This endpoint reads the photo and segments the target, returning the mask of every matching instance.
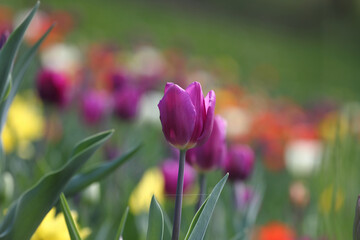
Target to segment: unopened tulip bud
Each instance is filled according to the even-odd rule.
[[[251,174],[253,170],[255,158],[253,150],[248,146],[244,145],[233,145],[228,151],[227,155],[225,159],[224,167],[224,171],[229,173],[229,180],[233,181],[240,180],[246,180]]]
[[[178,173],[179,165],[178,161],[172,160],[173,159],[168,159],[163,163],[161,169],[163,174],[165,185],[165,193],[170,196],[175,197],[176,195],[177,182],[178,178]],[[183,191],[185,192],[190,189],[193,185],[196,178],[196,174],[194,170],[190,165],[186,164],[185,165],[184,174],[184,178]]]
[[[167,83],[164,93],[164,97],[160,101],[158,105],[160,112],[160,118],[164,135],[167,141],[176,148],[183,149],[189,149],[205,143],[208,139],[212,131],[214,119],[215,99],[215,95],[214,91],[210,91],[204,99],[200,83],[196,82],[192,82],[185,90],[173,83]]]
[[[137,116],[139,103],[142,93],[137,89],[133,87],[125,87],[115,93],[114,100],[114,109],[116,116],[117,116],[122,119],[127,120],[132,120]]]
[[[60,72],[56,72],[51,70],[47,70],[45,69],[40,72],[37,77],[37,83],[36,81],[37,89],[38,93],[41,99],[46,103],[54,104],[58,106],[64,106],[68,100],[69,88],[69,81],[66,75]]]
[[[108,105],[108,99],[104,92],[91,91],[87,92],[83,95],[83,96],[81,108],[83,117],[87,124],[96,124],[100,122],[104,117],[107,111]]]
[[[186,161],[196,169],[200,171],[208,171],[212,170],[221,166],[225,158],[226,150],[226,123],[224,119],[220,116],[216,116],[215,119],[212,132],[209,138],[206,143],[198,147],[193,148],[188,150],[186,154]]]

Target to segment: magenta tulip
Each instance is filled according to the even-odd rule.
[[[45,69],[45,70],[40,71],[37,77],[37,83],[36,81],[37,89],[38,93],[41,99],[46,103],[54,104],[60,106],[64,106],[68,99],[69,93],[69,81],[66,75],[60,72],[57,72],[50,70]]]
[[[212,132],[209,138],[206,143],[200,146],[194,148],[187,151],[186,156],[186,161],[196,169],[201,172],[209,171],[222,166],[225,157],[226,151],[226,123],[224,119],[220,116],[215,116],[215,118]]]
[[[229,180],[233,181],[240,180],[244,180],[248,178],[251,174],[254,166],[254,161],[255,159],[253,150],[248,146],[244,145],[233,145],[228,151],[224,164],[224,170],[229,173]]]
[[[161,169],[163,174],[165,185],[165,193],[171,197],[175,197],[176,195],[177,184],[178,176],[178,171],[179,165],[178,161],[170,159],[167,159],[162,165]],[[189,190],[193,186],[195,179],[196,174],[194,170],[190,165],[186,164],[185,163],[184,174],[184,180],[183,191],[185,192]]]
[[[205,143],[209,137],[212,131],[214,119],[215,99],[215,95],[214,91],[210,91],[204,99],[200,83],[194,82],[185,90],[173,83],[167,83],[164,93],[164,97],[160,101],[158,105],[160,112],[160,118],[163,132],[167,141],[176,148],[183,149],[189,149]]]
[[[100,122],[104,117],[108,109],[108,98],[104,92],[94,91],[95,90],[91,90],[89,91],[88,91],[83,95],[81,108],[83,117],[86,123],[91,124],[96,124]]]
[[[122,119],[127,120],[132,120],[137,116],[139,103],[142,94],[140,90],[139,90],[134,87],[125,87],[115,93],[114,106],[115,115]]]

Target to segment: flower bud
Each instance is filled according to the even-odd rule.
[[[224,119],[220,116],[216,116],[215,118],[212,132],[209,138],[204,145],[188,150],[186,154],[186,161],[195,168],[200,171],[208,171],[221,166],[225,158],[226,150],[226,123]]]
[[[291,184],[289,191],[289,195],[291,203],[296,207],[301,208],[303,208],[307,206],[309,202],[310,198],[309,192],[302,182],[293,182],[295,183]]]
[[[93,183],[84,190],[83,197],[86,203],[91,204],[95,204],[99,202],[100,198],[100,191],[101,191],[99,182],[94,182],[96,183]]]
[[[175,197],[176,193],[178,176],[179,165],[178,161],[173,160],[171,159],[167,159],[162,165],[161,169],[162,171],[165,183],[165,193],[171,197]],[[189,165],[185,163],[184,174],[184,180],[183,191],[185,192],[191,188],[191,187],[194,183],[196,174],[193,168]]]
[[[86,123],[91,124],[96,124],[100,122],[104,117],[107,111],[108,107],[108,101],[107,97],[105,93],[92,90],[87,92],[83,95],[81,108],[83,117]]]
[[[204,99],[200,83],[194,82],[185,90],[173,83],[167,83],[165,90],[164,96],[160,101],[158,105],[160,112],[160,118],[164,135],[167,141],[176,148],[183,149],[189,149],[205,143],[209,138],[212,131],[214,119],[215,99],[215,95],[214,91],[210,91]]]
[[[233,145],[228,151],[227,155],[225,159],[224,167],[224,171],[229,173],[229,180],[233,181],[240,180],[245,180],[249,177],[252,172],[254,165],[254,153],[252,149],[248,146],[244,145]]]
[[[235,192],[235,198],[236,208],[240,211],[245,211],[249,206],[255,195],[255,193],[253,189],[249,186],[248,186],[243,183],[239,183],[235,185],[234,184]]]
[[[64,106],[68,100],[69,88],[69,81],[66,75],[60,72],[57,72],[50,70],[45,69],[45,70],[40,71],[37,77],[37,83],[36,81],[37,89],[38,93],[41,99],[46,103],[54,104],[58,106]]]
[[[114,109],[116,116],[117,116],[122,119],[127,120],[133,120],[137,115],[138,111],[138,107],[141,96],[141,91],[133,87],[126,87],[116,92],[114,98]]]

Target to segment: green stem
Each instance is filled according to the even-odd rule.
[[[206,178],[204,173],[200,173],[199,176],[199,186],[200,184],[199,196],[198,201],[196,205],[195,212],[199,211],[198,210],[201,206],[205,199],[206,191]]]
[[[178,240],[179,238],[180,231],[181,217],[182,204],[183,192],[184,169],[185,161],[186,150],[180,150],[179,168],[176,194],[175,205],[175,209],[174,220],[173,225],[172,240]]]

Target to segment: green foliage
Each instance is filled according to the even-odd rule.
[[[129,207],[128,206],[125,210],[125,211],[121,219],[117,234],[115,238],[115,240],[119,240],[122,236],[124,231],[125,225],[129,211]]]
[[[60,198],[61,208],[63,212],[68,230],[69,230],[69,233],[71,240],[81,240],[81,238],[77,228],[75,222],[72,217],[71,212],[64,194],[62,193],[61,192]]]
[[[139,145],[134,148],[120,157],[108,163],[103,164],[99,166],[97,166],[90,170],[84,173],[79,174],[73,177],[68,184],[64,192],[66,196],[71,196],[86,188],[86,187],[90,185],[94,182],[99,181],[109,175],[119,167],[123,164],[127,162],[141,147],[141,145]]]
[[[60,194],[64,189],[66,185],[77,171],[81,168],[97,149],[113,134],[113,130],[110,130],[97,134],[82,141],[75,147],[69,161],[59,170],[48,174],[41,179],[35,186],[24,193],[13,203],[0,227],[0,240],[21,239],[29,239],[35,231],[45,216],[58,200]]]
[[[207,199],[200,208],[194,218],[191,224],[188,232],[185,238],[185,240],[189,239],[190,240],[200,240],[204,238],[206,231],[212,215],[213,211],[228,177],[227,173],[216,185],[212,191]],[[195,224],[194,226],[192,225]]]
[[[157,201],[155,197],[156,196],[153,196],[151,201],[149,215],[148,227],[147,236],[146,240],[162,240],[164,235],[164,221],[163,212],[160,205]]]

